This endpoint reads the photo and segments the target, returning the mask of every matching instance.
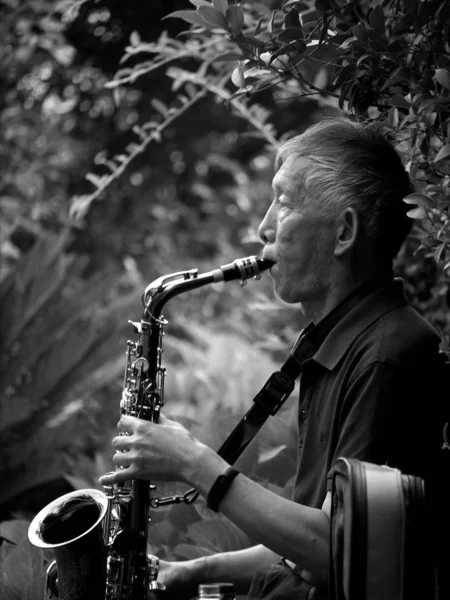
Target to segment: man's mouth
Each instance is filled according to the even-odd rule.
[[[263,254],[262,256],[262,260],[267,261],[265,262],[270,263],[269,269],[269,273],[270,272],[272,268],[276,263],[276,262],[273,258],[268,255]]]

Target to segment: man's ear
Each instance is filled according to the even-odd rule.
[[[341,256],[355,245],[357,237],[359,232],[360,226],[359,216],[354,208],[348,207],[343,211],[339,217],[337,225],[336,241],[334,253],[335,256]]]

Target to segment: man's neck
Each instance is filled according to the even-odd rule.
[[[378,274],[367,277],[363,277],[346,282],[346,285],[339,284],[330,286],[329,290],[319,298],[306,301],[301,303],[302,310],[306,318],[316,324],[320,321],[336,307],[359,288],[365,284],[369,285],[372,281],[375,287],[378,282],[388,281],[391,277],[391,274],[385,272],[382,276]]]

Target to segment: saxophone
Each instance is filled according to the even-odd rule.
[[[149,591],[165,588],[157,581],[159,559],[147,554],[148,523],[150,519],[150,508],[177,502],[191,503],[198,494],[195,489],[182,496],[162,498],[151,497],[155,486],[139,479],[104,487],[104,492],[89,489],[71,492],[51,502],[36,515],[29,527],[28,538],[33,545],[54,550],[55,560],[48,568],[45,589],[45,598],[65,600],[146,600]],[[132,322],[138,341],[127,341],[126,362],[120,414],[158,422],[160,411],[164,403],[164,389],[165,369],[161,364],[163,330],[167,323],[162,314],[163,307],[173,297],[200,287],[218,282],[240,279],[243,286],[250,277],[261,278],[259,273],[271,267],[273,262],[252,256],[237,260],[212,271],[201,274],[195,269],[171,274],[157,279],[147,286],[142,297],[144,312],[140,322]]]

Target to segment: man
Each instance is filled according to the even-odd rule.
[[[331,498],[327,488],[327,475],[339,455],[399,468],[406,473],[424,476],[441,443],[442,419],[438,406],[440,395],[433,387],[444,375],[436,333],[404,301],[400,282],[393,280],[392,263],[412,225],[402,199],[411,192],[409,179],[396,152],[381,135],[342,118],[323,121],[287,142],[278,154],[273,185],[274,198],[260,226],[259,234],[264,246],[263,257],[275,262],[270,271],[277,295],[287,303],[301,303],[301,310],[311,322],[305,336],[314,346],[313,354],[304,361],[300,383],[298,464],[293,500],[281,498],[240,474],[229,480],[216,501],[220,511],[261,544],[249,549],[177,563],[162,563],[159,579],[167,585],[167,597],[194,597],[199,582],[232,581],[238,593],[248,593],[248,598],[307,598],[309,589],[326,596],[329,561],[329,522]],[[118,429],[131,435],[114,438],[114,463],[124,468],[100,479],[102,483],[139,478],[155,480],[177,479],[196,487],[205,498],[229,465],[212,450],[197,440],[182,426],[163,417],[157,424],[124,416]],[[324,340],[317,337],[318,323],[328,330]],[[423,398],[430,404],[423,410]]]

